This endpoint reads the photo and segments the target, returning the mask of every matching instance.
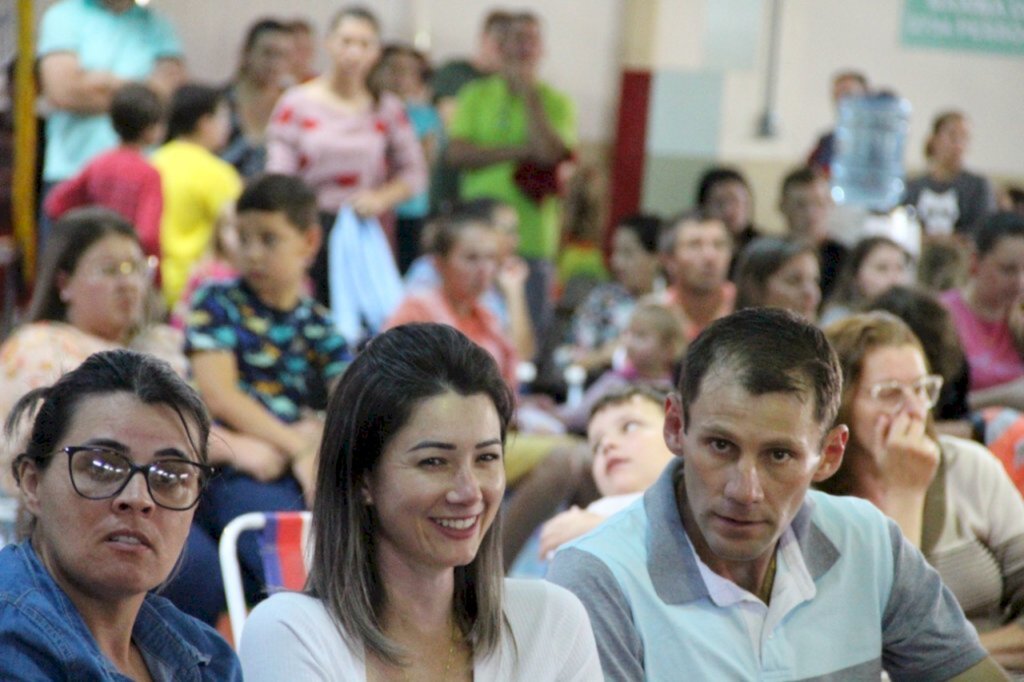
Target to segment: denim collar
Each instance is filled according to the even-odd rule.
[[[647,567],[655,592],[665,604],[681,604],[709,597],[693,551],[689,545],[678,509],[676,494],[677,484],[682,478],[683,458],[677,458],[668,465],[653,486],[644,494],[643,503],[649,526],[647,541],[648,560]],[[805,563],[812,579],[816,580],[825,573],[838,561],[840,554],[835,545],[812,520],[814,501],[807,497],[791,524]]]
[[[178,680],[190,678],[189,672],[210,663],[212,657],[185,640],[172,626],[167,616],[173,617],[167,609],[176,610],[169,602],[147,594],[140,608],[132,630],[132,638],[142,654],[154,680]],[[74,604],[56,582],[42,563],[29,540],[25,540],[18,547],[23,553],[28,575],[33,587],[47,596],[65,623],[86,641],[92,644],[95,655],[102,665],[115,679],[123,676],[102,652]]]

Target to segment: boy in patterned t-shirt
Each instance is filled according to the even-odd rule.
[[[324,407],[328,389],[341,374],[350,358],[348,347],[332,326],[328,310],[306,295],[306,271],[320,245],[321,236],[314,193],[299,179],[282,175],[270,174],[255,179],[245,188],[237,203],[240,279],[207,285],[196,293],[187,321],[186,344],[196,384],[213,418],[265,445],[236,452],[222,474],[213,481],[195,520],[216,538],[232,518],[250,511],[302,510],[310,498],[323,422],[313,412]],[[240,544],[241,562],[249,577],[258,580],[262,575],[256,542]],[[246,585],[252,598],[262,580]]]

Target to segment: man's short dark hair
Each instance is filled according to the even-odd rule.
[[[629,215],[617,221],[616,231],[625,230],[633,233],[640,244],[649,254],[657,254],[659,245],[659,241],[663,228],[663,223],[660,217],[652,214],[639,213]]]
[[[684,225],[700,225],[706,223],[717,223],[730,242],[730,248],[735,248],[734,239],[732,234],[721,218],[709,216],[704,210],[695,209],[681,213],[667,221],[663,227],[659,239],[659,251],[664,255],[671,256],[676,248],[680,233]]]
[[[129,83],[116,91],[112,99],[110,112],[112,125],[119,138],[125,143],[136,143],[142,139],[146,131],[161,121],[164,115],[164,107],[158,95],[150,88],[140,83]]]
[[[833,83],[848,79],[857,81],[865,91],[868,89],[868,80],[866,75],[860,71],[849,69],[845,69],[835,73],[832,80]]]
[[[290,175],[268,173],[256,177],[247,183],[236,205],[236,212],[253,211],[280,212],[284,214],[289,223],[299,231],[304,232],[314,225],[318,224],[318,214],[315,193],[305,182],[298,178]]]
[[[253,49],[260,37],[265,34],[274,33],[291,34],[294,30],[291,26],[273,18],[263,18],[250,25],[244,37],[242,51],[246,53]]]
[[[824,176],[814,168],[809,166],[805,166],[796,169],[787,174],[782,183],[780,193],[780,202],[784,200],[789,191],[795,187],[812,185],[816,182],[825,180]]]
[[[1003,238],[1024,238],[1024,217],[1015,212],[1002,211],[992,214],[982,221],[975,233],[974,243],[977,255],[983,257],[993,250]]]
[[[702,175],[698,184],[698,189],[696,199],[697,206],[701,207],[705,207],[710,198],[711,191],[716,185],[727,182],[735,182],[740,184],[750,192],[750,185],[746,179],[739,170],[729,167],[712,167]]]
[[[506,30],[514,17],[513,13],[505,10],[498,9],[490,11],[485,17],[482,28],[483,33],[502,32]]]
[[[168,124],[168,139],[172,140],[196,132],[201,119],[206,116],[213,115],[224,98],[224,93],[220,90],[210,86],[198,84],[187,84],[180,87],[172,96]]]
[[[791,312],[777,309],[752,308],[740,311],[714,322],[705,329],[690,346],[686,355],[679,387],[684,418],[684,427],[689,427],[689,408],[698,399],[705,376],[714,371],[729,371],[736,377],[746,391],[755,397],[771,393],[812,394],[815,420],[825,428],[831,425],[838,411],[842,394],[842,376],[838,358],[821,330]]]

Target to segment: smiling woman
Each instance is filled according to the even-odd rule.
[[[594,680],[602,676],[589,623],[581,604],[568,593],[545,582],[504,580],[502,574],[499,506],[505,489],[504,442],[515,401],[490,355],[452,327],[435,323],[398,326],[373,340],[342,377],[329,405],[317,476],[318,494],[314,502],[312,567],[304,594],[277,594],[256,607],[245,627],[240,650],[247,681],[407,679],[414,670],[418,680]]]
[[[26,449],[12,464],[27,522],[27,539],[0,552],[0,648],[5,654],[4,672],[16,679],[110,679],[124,675],[136,680],[238,680],[241,676],[236,656],[214,630],[177,610],[169,601],[150,593],[167,580],[182,555],[193,513],[211,469],[206,464],[210,421],[196,393],[164,362],[132,351],[116,350],[94,355],[51,387],[34,390],[18,402],[8,420],[6,437],[12,438],[15,424],[41,402]]]

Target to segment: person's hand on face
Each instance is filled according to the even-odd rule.
[[[497,273],[496,282],[502,293],[507,296],[513,293],[524,290],[525,285],[529,272],[528,266],[524,259],[517,256],[512,256],[504,259],[499,266]]]
[[[588,532],[605,520],[602,516],[583,510],[576,506],[572,506],[569,510],[562,512],[544,524],[541,531],[540,538],[539,554],[542,559],[549,559],[551,554],[563,544],[572,540]]]
[[[526,61],[507,57],[503,67],[503,72],[508,85],[509,90],[514,94],[519,95],[524,95],[534,87],[536,80],[535,70]]]
[[[924,494],[933,479],[939,463],[939,446],[927,433],[925,420],[902,409],[897,415],[879,415],[876,424],[876,442],[882,443],[882,452],[877,453],[884,481],[890,494],[909,493]]]

